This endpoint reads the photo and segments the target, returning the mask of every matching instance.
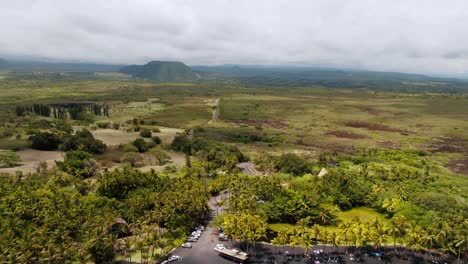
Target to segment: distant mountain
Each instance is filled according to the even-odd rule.
[[[190,67],[205,80],[238,84],[243,85],[294,87],[319,86],[333,88],[349,88],[394,91],[421,92],[468,92],[468,81],[463,79],[435,77],[418,74],[413,74],[393,72],[384,72],[348,69],[340,69],[312,67],[276,66],[248,65],[221,65],[217,66],[192,66]]]
[[[136,78],[165,82],[182,81],[192,81],[197,79],[197,74],[193,72],[191,68],[181,62],[163,61],[152,61],[144,65],[132,65],[124,67],[120,69],[120,73],[123,73],[131,75]]]
[[[0,58],[0,69],[6,69],[11,70],[15,72],[117,72],[123,65],[100,64],[94,63],[68,62],[55,62],[45,61],[23,60],[6,60]]]

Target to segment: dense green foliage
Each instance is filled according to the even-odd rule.
[[[34,135],[33,135],[29,138],[32,144],[31,146],[33,149],[42,150],[54,150],[58,149],[60,142],[60,141],[59,137],[55,134],[47,132],[42,132],[44,133],[38,133]]]
[[[77,131],[75,134],[69,134],[69,128],[65,125],[57,125],[59,130],[66,130],[61,133],[57,134],[48,132],[39,132],[32,135],[29,139],[31,141],[33,149],[44,150],[56,150],[58,149],[66,151],[71,150],[83,150],[95,154],[99,154],[103,153],[107,146],[99,140],[95,139],[91,132],[85,129]]]
[[[13,263],[58,263],[81,262],[91,260],[101,263],[112,261],[116,253],[114,247],[116,238],[109,229],[117,217],[125,219],[131,227],[130,231],[135,235],[147,228],[162,228],[157,244],[147,240],[142,240],[142,250],[146,250],[156,245],[162,248],[172,247],[174,242],[205,217],[207,210],[206,198],[201,183],[189,177],[183,178],[171,178],[153,173],[142,173],[134,170],[116,171],[100,174],[95,183],[84,181],[69,174],[51,171],[26,177],[0,177],[0,210],[1,214],[0,227],[1,240],[0,244],[1,260]],[[161,255],[152,255],[153,259],[158,259]],[[76,156],[84,153],[76,153],[69,156]]]

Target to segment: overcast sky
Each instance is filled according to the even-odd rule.
[[[468,0],[283,0],[195,0],[191,1],[167,0],[0,0],[0,56],[29,56],[65,60],[79,60],[91,62],[124,63],[143,63],[150,60],[179,60],[191,65],[244,64],[305,65],[456,75],[468,75]]]

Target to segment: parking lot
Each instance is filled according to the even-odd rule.
[[[336,248],[332,247],[320,246],[314,247],[314,250],[309,251],[309,256],[303,257],[304,250],[300,248],[295,248],[287,246],[276,247],[271,245],[261,244],[256,250],[249,252],[251,256],[249,263],[270,263],[274,264],[285,263],[293,264],[306,263],[316,264],[323,263],[399,263],[403,264],[414,263],[455,263],[454,259],[438,259],[430,258],[421,254],[414,254],[404,259],[394,256],[392,249],[386,247],[386,252],[381,255],[370,252],[361,252],[362,254],[351,255],[345,252],[345,247]],[[215,249],[218,244],[222,244],[229,248],[239,248],[239,245],[234,245],[232,241],[218,241],[219,235],[217,228],[206,226],[201,235],[196,242],[191,243],[191,248],[178,247],[173,253],[173,255],[180,256],[180,260],[172,263],[197,264],[231,264],[235,262],[220,257]],[[229,194],[224,193],[210,200],[210,206],[212,211],[212,215],[222,212],[225,208],[218,208],[216,201],[222,198],[227,198]]]

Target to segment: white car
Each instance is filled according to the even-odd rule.
[[[198,238],[196,237],[188,237],[187,242],[197,242]]]
[[[181,257],[177,255],[174,255],[170,257],[167,259],[168,262],[179,261],[181,260]]]
[[[224,245],[220,244],[218,244],[214,249],[215,251],[219,251],[222,250],[227,249]]]
[[[226,235],[222,233],[223,234],[219,234],[219,240],[222,241],[227,241],[228,240],[227,235]]]
[[[192,248],[192,244],[190,243],[184,243],[180,246],[183,248]]]

